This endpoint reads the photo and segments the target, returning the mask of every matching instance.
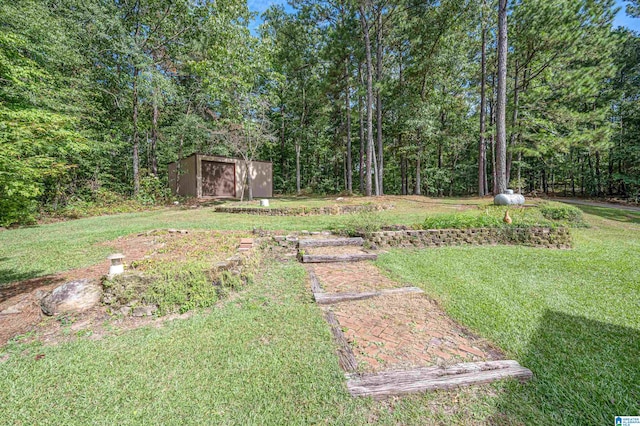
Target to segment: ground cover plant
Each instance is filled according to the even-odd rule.
[[[230,291],[239,289],[246,283],[253,280],[253,269],[259,265],[260,257],[258,253],[242,257],[242,264],[238,263],[232,270],[221,270],[215,266],[236,253],[242,233],[226,233],[211,231],[193,231],[188,235],[176,235],[161,230],[155,242],[160,248],[141,259],[129,263],[126,274],[103,280],[105,291],[103,300],[113,312],[117,313],[122,308],[130,310],[138,305],[157,307],[157,315],[179,312],[184,313],[194,308],[209,307],[228,295]]]
[[[459,229],[489,227],[500,227],[505,226],[504,218],[507,211],[512,221],[511,226],[521,227],[538,226],[552,227],[565,225],[574,226],[583,226],[582,211],[576,207],[559,203],[545,202],[538,206],[534,205],[524,206],[497,206],[490,204],[478,205],[477,208],[455,213],[445,213],[428,215],[422,225],[422,229],[439,229],[454,228]]]

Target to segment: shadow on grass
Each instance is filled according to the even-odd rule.
[[[16,281],[9,284],[0,284],[0,303],[5,301],[20,294],[24,294],[29,293],[39,288],[55,284],[62,283],[64,279],[50,275],[37,278],[28,279],[20,281]],[[2,274],[3,270],[0,270],[0,274]]]
[[[611,208],[591,206],[581,205],[574,205],[583,211],[588,214],[595,215],[606,219],[623,222],[638,224],[640,224],[640,213],[626,210]]]
[[[18,272],[12,269],[7,269],[1,268],[2,263],[8,258],[0,258],[0,303],[18,294],[29,292],[40,287],[48,285],[60,280],[52,276],[42,276],[43,270],[34,270],[23,272]]]
[[[615,415],[638,415],[640,408],[640,369],[638,365],[638,351],[640,347],[640,331],[553,311],[547,311],[542,319],[540,327],[530,342],[528,351],[518,362],[534,371],[534,379],[526,385],[511,384],[505,396],[499,402],[500,410],[511,421],[528,425],[533,424],[592,425],[613,424]]]

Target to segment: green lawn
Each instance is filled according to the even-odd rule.
[[[104,259],[113,250],[99,243],[115,239],[120,236],[161,228],[235,230],[251,230],[255,228],[270,230],[327,230],[349,221],[348,215],[331,216],[281,217],[215,213],[212,206],[198,209],[184,208],[170,208],[146,212],[94,217],[0,232],[0,285],[10,282],[94,264]],[[464,208],[472,208],[482,200],[476,199],[459,199],[437,200],[418,197],[413,198],[385,197],[381,202],[390,202],[396,205],[395,209],[379,213],[383,220],[388,223],[408,224],[422,223],[427,213],[457,211]],[[315,202],[321,201],[328,205],[333,202],[334,198],[310,199]],[[298,205],[298,200],[274,201],[286,205]]]
[[[264,277],[235,299],[209,312],[200,312],[189,319],[171,322],[160,328],[145,328],[95,341],[82,338],[70,343],[44,347],[37,344],[12,344],[7,348],[11,358],[0,363],[0,409],[3,424],[257,424],[333,424],[354,425],[377,421],[381,424],[476,424],[494,416],[492,393],[496,391],[489,387],[409,397],[394,402],[376,403],[367,399],[352,399],[347,392],[343,374],[337,362],[329,329],[306,287],[306,272],[298,263],[280,264],[275,262]],[[37,354],[45,354],[44,358],[35,360]]]
[[[640,369],[638,364],[640,345],[640,226],[627,224],[637,220],[640,215],[608,209],[598,209],[599,217],[589,215],[592,229],[574,229],[575,249],[568,251],[551,250],[522,247],[456,247],[416,251],[394,251],[380,258],[378,265],[400,281],[419,286],[440,302],[451,316],[477,333],[493,341],[534,372],[535,378],[530,385],[510,387],[497,404],[501,412],[526,424],[610,424],[615,415],[640,415]]]
[[[407,397],[382,403],[364,399],[352,399],[347,393],[327,326],[308,292],[305,272],[299,264],[267,261],[266,273],[238,296],[208,311],[197,312],[192,318],[114,335],[97,341],[82,338],[55,346],[15,342],[0,350],[0,423],[17,424],[368,424],[612,424],[614,415],[640,415],[640,370],[637,363],[640,346],[640,270],[640,214],[584,207],[591,228],[572,229],[576,244],[574,250],[554,250],[509,246],[485,247],[455,247],[414,251],[394,251],[380,257],[378,265],[400,281],[420,286],[456,320],[505,349],[508,355],[534,371],[534,380],[527,385],[508,383]],[[342,217],[265,217],[217,214],[208,209],[169,210],[85,219],[0,233],[0,282],[9,282],[5,270],[14,277],[35,275],[98,262],[109,250],[95,243],[153,228],[278,229],[325,229],[346,219]],[[448,204],[417,199],[404,201],[397,209],[382,214],[386,221],[409,224],[423,221],[427,212],[457,211],[480,200],[448,200]]]

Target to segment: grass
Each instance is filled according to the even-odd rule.
[[[609,424],[615,415],[638,415],[640,411],[640,371],[637,364],[637,351],[640,346],[640,317],[637,310],[640,297],[640,246],[639,227],[626,223],[629,212],[599,210],[601,217],[589,216],[593,229],[574,229],[575,249],[568,251],[538,249],[523,247],[455,247],[408,252],[398,250],[381,257],[377,264],[400,281],[421,287],[431,296],[437,299],[451,316],[477,333],[493,341],[534,372],[535,378],[530,385],[509,387],[498,403],[498,408],[510,418],[524,424]]]
[[[539,226],[553,227],[558,226],[584,226],[581,210],[576,207],[554,202],[543,202],[539,207],[505,206],[497,206],[490,204],[480,205],[476,208],[460,212],[437,213],[428,215],[422,225],[423,229],[439,229],[454,228],[459,229],[489,227],[495,228],[504,226],[504,218],[507,211],[512,220],[512,226],[522,227]]]
[[[306,287],[306,273],[299,264],[280,264],[276,262],[264,276],[237,298],[207,312],[203,311],[186,320],[170,322],[159,328],[145,328],[95,341],[82,338],[56,346],[14,343],[8,347],[9,359],[0,363],[0,407],[3,423],[20,424],[314,424],[320,423],[354,425],[376,422],[380,424],[476,424],[489,421],[496,414],[492,408],[492,395],[500,389],[491,387],[409,397],[385,403],[376,403],[368,399],[353,399],[347,393],[343,374],[338,364],[329,330],[318,307],[312,302]]]
[[[419,395],[381,403],[348,397],[327,325],[307,292],[305,272],[298,263],[267,262],[265,273],[233,299],[187,319],[115,335],[96,341],[84,338],[50,347],[18,339],[0,351],[0,408],[3,422],[11,424],[307,424],[311,423],[348,424],[611,424],[614,415],[640,415],[640,371],[637,366],[640,343],[640,317],[637,313],[640,296],[640,213],[582,206],[591,228],[572,229],[576,244],[574,250],[550,250],[514,246],[441,248],[418,251],[394,251],[380,257],[378,265],[403,283],[420,286],[460,323],[502,347],[508,354],[534,371],[534,380],[526,386],[507,382],[487,386]],[[40,274],[93,263],[110,251],[95,243],[154,228],[237,229],[325,229],[347,221],[348,217],[263,217],[212,213],[210,209],[168,210],[86,219],[0,233],[0,268],[15,276]],[[422,222],[427,213],[466,210],[486,201],[476,199],[437,201],[415,197],[395,202],[398,208],[380,214],[387,223],[410,224]],[[0,283],[12,281],[0,270]]]
[[[351,220],[349,215],[331,216],[286,217],[215,213],[212,206],[198,209],[186,208],[168,208],[154,211],[94,217],[0,232],[0,287],[7,283],[94,264],[103,259],[114,250],[98,243],[113,240],[119,237],[160,228],[234,230],[249,230],[256,228],[271,230],[323,230],[342,227]],[[420,197],[383,197],[375,201],[396,204],[395,209],[379,213],[384,222],[410,225],[422,222],[427,213],[465,210],[485,201],[478,199],[459,199],[437,200]]]
[[[282,207],[293,208],[306,207],[310,208],[331,206],[336,205],[358,205],[370,203],[371,199],[357,196],[351,197],[342,197],[343,199],[339,201],[336,200],[339,196],[328,197],[302,196],[300,197],[278,197],[270,199],[269,206],[264,208],[278,208]],[[259,198],[254,200],[241,202],[237,201],[230,201],[223,204],[221,206],[230,207],[261,207]]]

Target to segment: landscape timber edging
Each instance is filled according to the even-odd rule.
[[[494,245],[501,244],[563,249],[572,249],[572,240],[568,228],[564,227],[555,228],[545,227],[499,227],[497,228],[443,229],[417,230],[383,231],[373,233],[365,238],[368,243],[381,249],[390,248],[412,248],[433,247],[459,245]]]
[[[366,205],[337,205],[322,207],[283,207],[275,208],[253,207],[239,207],[219,206],[214,208],[214,211],[220,213],[245,214],[272,216],[299,216],[322,215],[337,215],[364,212],[380,211],[389,210],[394,208],[394,204],[368,204]]]

